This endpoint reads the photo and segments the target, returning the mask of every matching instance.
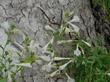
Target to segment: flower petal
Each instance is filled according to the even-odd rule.
[[[75,25],[70,22],[67,23],[72,26],[74,30],[74,32],[78,33],[80,29],[79,27]]]
[[[80,22],[80,20],[78,16],[76,14],[71,21],[70,19],[70,22]]]
[[[57,70],[53,72],[48,76],[53,77],[60,71],[58,70]]]
[[[52,57],[44,55],[42,56],[38,56],[43,60],[48,62],[52,59],[50,58]]]
[[[78,45],[77,46],[76,50],[74,50],[74,55],[79,56],[81,55],[81,51],[79,50]]]
[[[65,60],[69,60],[71,58],[67,58],[59,57],[54,57],[54,59],[52,60],[56,61]]]
[[[47,25],[46,24],[45,29],[48,30],[55,32],[55,31],[51,26]]]
[[[61,70],[65,69],[66,66],[72,62],[72,60],[70,60],[70,61],[64,64],[59,67],[59,70]]]
[[[61,44],[68,43],[72,42],[74,40],[60,40],[62,41],[57,41],[57,44]]]
[[[21,64],[16,64],[14,65],[20,66],[32,68],[32,65],[29,63],[19,63]]]

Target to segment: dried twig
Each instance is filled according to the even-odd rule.
[[[61,12],[61,19],[60,23],[56,22],[49,18],[49,17],[42,8],[38,6],[38,7],[43,13],[46,17],[50,23],[56,25],[61,26],[62,20],[62,9]]]

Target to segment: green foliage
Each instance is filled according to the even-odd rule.
[[[20,72],[18,73],[22,72],[23,67],[32,67],[31,64],[37,60],[37,56],[36,58],[35,54],[34,50],[33,52],[30,46],[31,45],[31,41],[32,41],[28,36],[28,35],[24,33],[13,24],[12,25],[8,25],[8,22],[5,22],[2,26],[4,27],[0,28],[0,82],[6,82],[8,81],[13,82],[11,81],[15,82],[15,77],[18,72]],[[16,36],[18,32],[18,34],[21,33],[22,33],[21,37],[23,37],[22,45],[19,43],[14,39],[12,39],[16,33]],[[24,53],[28,53],[28,56],[27,57],[23,57],[27,54]]]
[[[59,27],[59,29],[53,31],[52,38],[42,49],[42,53],[46,53],[48,55],[42,55],[38,56],[36,53],[36,47],[34,41],[35,40],[30,39],[28,35],[24,33],[25,37],[24,39],[23,37],[22,45],[16,42],[11,40],[11,36],[20,31],[21,30],[17,29],[15,25],[11,25],[11,28],[7,31],[6,32],[5,37],[7,38],[3,38],[3,44],[0,44],[0,49],[1,47],[0,54],[0,82],[5,82],[5,80],[4,78],[9,81],[9,80],[14,81],[14,75],[15,77],[17,72],[22,72],[23,67],[32,67],[32,65],[31,64],[35,62],[37,63],[36,60],[46,61],[45,62],[46,64],[42,66],[42,70],[51,73],[47,76],[52,77],[60,75],[65,75],[67,78],[67,82],[75,82],[110,82],[110,52],[108,52],[106,48],[103,46],[104,42],[104,40],[102,39],[95,40],[90,42],[86,40],[81,37],[80,36],[79,30],[80,30],[78,26],[74,24],[75,22],[80,23],[79,17],[77,16],[73,16],[73,13],[69,12],[65,12],[64,15],[63,21],[61,27]],[[21,49],[16,51],[18,52],[13,52],[13,48],[10,48],[9,46],[9,50],[6,50],[8,44],[13,44]],[[20,59],[19,62],[15,62],[13,65],[12,61],[14,60],[13,56],[14,56],[17,55],[16,57]],[[10,69],[14,66],[15,70],[14,72]],[[60,46],[65,50],[60,51]],[[95,43],[94,44],[93,46],[91,42]],[[5,33],[3,32],[4,33],[0,35],[2,35]],[[5,46],[3,45],[4,43],[5,45]],[[64,54],[66,55],[61,55]],[[54,73],[53,71],[54,69]]]
[[[0,79],[0,82],[7,82],[6,79]]]
[[[58,69],[54,72],[50,74],[51,77],[61,75],[65,75],[73,78],[77,81],[75,82],[110,82],[110,74],[109,76],[110,70],[110,54],[104,46],[104,40],[101,38],[97,38],[97,40],[94,40],[94,45],[91,45],[89,41],[89,44],[88,41],[83,39],[80,35],[79,33],[73,31],[72,33],[74,33],[74,37],[76,38],[72,39],[65,38],[66,34],[65,32],[67,27],[69,30],[71,27],[67,20],[66,24],[62,25],[57,31],[53,33],[55,43],[57,43],[54,45],[64,45],[63,48],[66,48],[68,51],[68,46],[70,46],[69,50],[70,50],[71,53],[66,53],[66,55],[64,59],[62,56],[61,58],[61,54],[58,55],[54,54],[54,57],[57,57],[58,57],[59,61],[55,62],[54,58],[53,57],[53,62],[51,63],[55,63],[57,68]],[[56,49],[51,47],[53,50],[53,52],[58,52],[55,50]],[[69,16],[67,13],[65,17],[68,17]],[[65,58],[69,58],[66,61]],[[70,81],[68,82],[72,82],[74,81]],[[73,20],[76,21],[76,19]],[[66,19],[68,18],[64,18]],[[69,44],[71,45],[68,45]],[[67,75],[68,73],[68,76]]]
[[[106,75],[108,74],[105,74],[110,72],[110,62],[109,64],[110,56],[109,57],[110,53],[107,53],[107,51],[101,47],[91,47],[93,48],[89,48],[89,51],[85,51],[86,54],[83,55],[77,59],[77,63],[73,67],[75,71],[75,73],[74,73],[76,77],[77,82],[108,82],[110,81],[110,77]],[[86,48],[88,47],[85,47],[85,49],[87,50]]]
[[[36,61],[38,59],[34,53],[30,53],[32,54],[26,57],[25,58],[23,61],[20,62],[24,63],[32,63]]]

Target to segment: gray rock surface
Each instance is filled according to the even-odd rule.
[[[57,22],[59,24],[61,20],[61,13],[62,9],[63,11],[67,10],[69,11],[73,11],[74,13],[75,14],[79,16],[81,20],[81,24],[79,24],[79,26],[81,30],[82,36],[88,37],[90,38],[94,38],[95,34],[94,23],[94,19],[91,13],[89,5],[89,1],[87,0],[0,0],[0,22],[8,21],[9,23],[13,23],[13,22],[18,25],[16,26],[18,27],[25,32],[32,38],[36,40],[36,43],[41,45],[42,46],[44,46],[49,40],[51,35],[48,35],[47,32],[44,27],[46,26],[44,25],[50,25],[54,27],[55,29],[59,27],[59,25],[55,24],[53,24],[49,21],[52,20],[53,22]],[[16,80],[18,80],[18,82],[64,82],[67,80],[62,80],[62,78],[56,81],[55,79],[49,79],[45,78],[46,73],[41,71],[40,69],[41,69],[40,65],[33,65],[33,69],[25,69],[25,72],[23,73],[24,77],[24,80],[20,78]],[[46,18],[45,14],[37,7],[41,7],[45,12],[48,16],[49,18],[50,19]],[[38,48],[38,52],[40,51],[40,47]]]

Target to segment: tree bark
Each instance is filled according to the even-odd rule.
[[[34,39],[36,39],[36,42],[42,46],[44,46],[49,40],[49,36],[51,35],[45,35],[46,30],[45,30],[44,26],[50,24],[54,27],[59,27],[59,25],[58,25],[60,23],[61,19],[61,14],[62,10],[64,11],[69,10],[67,11],[72,11],[79,17],[81,22],[79,25],[79,26],[81,30],[81,36],[83,36],[87,38],[91,39],[95,38],[96,34],[95,36],[94,18],[92,14],[89,0],[0,0],[0,22],[8,21],[9,23],[13,23],[17,24],[18,27],[24,31],[31,37]],[[25,75],[24,79],[26,82],[63,82],[67,81],[63,78],[57,80],[57,81],[54,79],[45,79],[45,77],[43,76],[47,75],[41,71],[40,70],[40,66],[36,65],[35,66],[33,69],[33,70],[26,69],[26,72],[23,74]],[[45,12],[48,16],[48,19],[45,15],[38,7],[41,7]],[[58,24],[52,24],[50,21],[51,20],[53,20],[58,23]],[[18,82],[23,82],[25,81],[21,81],[23,80],[18,79]],[[29,77],[30,74],[32,74],[33,78]],[[38,53],[40,53],[40,51],[38,48]],[[34,72],[35,74],[31,73]],[[34,81],[33,80],[34,78]]]

